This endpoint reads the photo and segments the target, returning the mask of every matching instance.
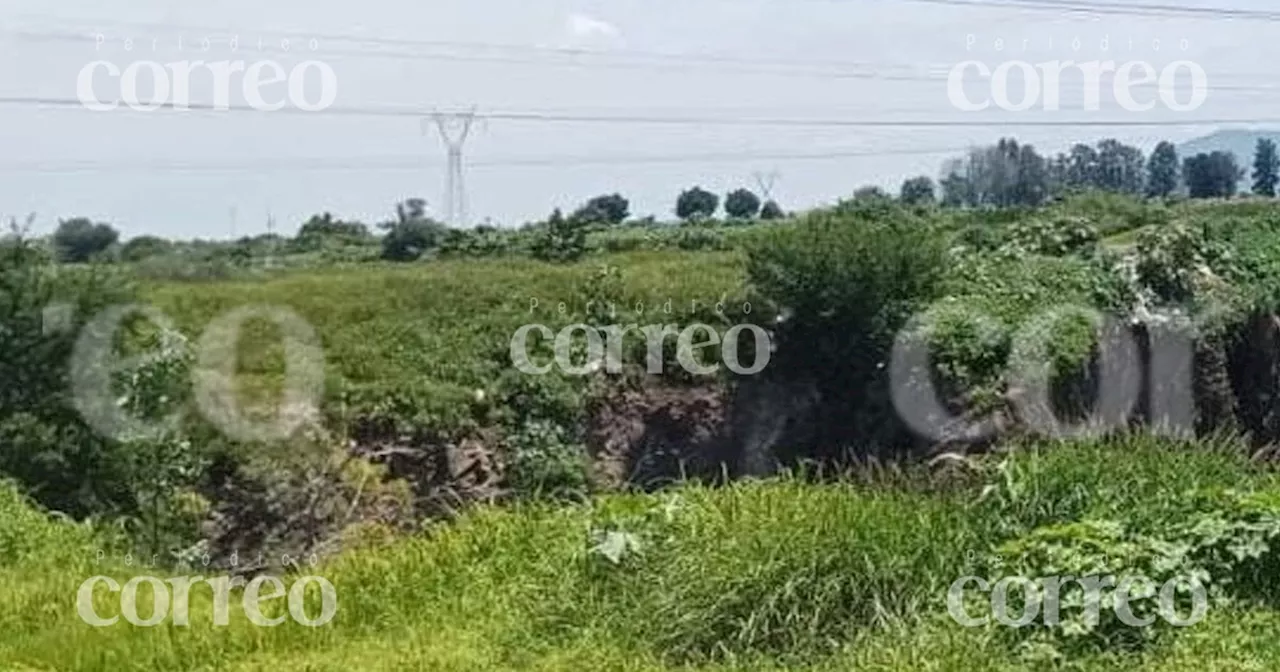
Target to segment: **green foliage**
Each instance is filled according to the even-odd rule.
[[[754,219],[760,211],[762,203],[759,197],[749,190],[741,188],[726,194],[724,205],[727,216],[737,219]]]
[[[587,252],[587,239],[585,222],[563,216],[557,208],[536,235],[530,249],[533,258],[543,261],[562,263],[570,263],[578,260]]]
[[[74,564],[84,563],[94,553],[94,540],[87,526],[78,525],[67,519],[49,515],[22,494],[20,486],[12,482],[0,480],[0,570],[21,566],[47,570],[57,567],[63,568],[69,559]]]
[[[138,236],[127,241],[122,247],[120,253],[121,259],[128,262],[136,262],[166,253],[172,248],[172,244],[167,240],[154,236]]]
[[[769,233],[748,251],[748,278],[765,297],[793,313],[793,323],[820,326],[832,320],[852,320],[863,328],[845,332],[854,337],[885,337],[884,329],[892,329],[904,322],[922,296],[931,296],[937,283],[945,250],[932,231],[908,221],[852,222],[838,215],[814,214],[793,227]]]
[[[679,249],[688,251],[707,250],[724,250],[730,248],[724,236],[717,231],[705,229],[686,229],[679,232],[676,238],[676,245]]]
[[[901,186],[899,198],[902,202],[908,205],[924,205],[933,204],[936,199],[934,181],[927,176],[919,176],[905,180]]]
[[[786,214],[775,200],[767,200],[761,208],[760,217],[763,220],[776,220],[784,218]]]
[[[972,149],[964,159],[952,161],[944,168],[942,182],[944,204],[952,206],[988,206],[1003,207],[1040,205],[1049,197],[1051,190],[1051,173],[1049,163],[1030,145],[1020,145],[1015,139],[1006,138],[991,146]]]
[[[1158,198],[1166,198],[1176,192],[1181,181],[1180,166],[1177,151],[1174,145],[1167,141],[1162,141],[1157,145],[1148,162],[1147,196]]]
[[[616,194],[598,196],[591,199],[577,210],[570,215],[570,219],[585,223],[601,223],[615,226],[624,222],[629,215],[629,201],[620,194]]]
[[[115,445],[89,428],[76,410],[68,383],[73,349],[83,326],[107,306],[129,303],[132,292],[127,282],[109,270],[98,267],[86,269],[57,267],[43,251],[18,235],[0,247],[0,371],[0,446],[0,472],[15,480],[42,505],[80,518],[91,513],[130,509],[131,499],[122,471],[124,467]]]
[[[1010,228],[1006,245],[1010,248],[1028,253],[1052,256],[1064,256],[1072,254],[1090,255],[1096,252],[1101,239],[1098,229],[1091,221],[1080,217],[1063,217],[1052,220],[1038,219],[1024,220]]]
[[[95,223],[86,218],[74,218],[67,220],[61,220],[53,236],[53,241],[57,251],[59,260],[69,263],[82,263],[92,260],[107,251],[119,239],[119,233],[108,224]]]
[[[448,229],[444,225],[425,216],[425,201],[418,199],[410,199],[397,205],[397,219],[393,222],[388,222],[380,225],[386,232],[383,238],[381,258],[388,261],[403,262],[415,261],[441,244]]]
[[[359,222],[349,222],[335,219],[332,214],[326,212],[320,215],[314,215],[301,226],[295,239],[295,244],[300,250],[309,251],[319,250],[329,247],[364,244],[373,237],[367,226]]]
[[[513,370],[509,352],[512,335],[524,324],[543,323],[554,331],[583,320],[586,300],[579,289],[599,285],[581,264],[545,264],[526,257],[447,259],[424,265],[370,265],[295,271],[266,277],[211,282],[151,284],[143,298],[171,317],[188,338],[195,339],[215,316],[245,304],[287,305],[315,328],[324,343],[329,380],[325,409],[330,417],[348,423],[364,417],[388,418],[405,434],[429,431],[451,435],[478,422],[518,426],[517,420],[500,419],[509,403],[548,409],[527,417],[571,425],[579,421],[582,400],[561,375],[531,376]],[[620,320],[639,302],[651,308],[671,300],[677,307],[742,290],[742,263],[737,254],[702,251],[688,254],[671,246],[660,252],[649,251],[610,256],[605,261],[627,270],[615,299]],[[246,327],[240,343],[240,389],[247,408],[275,398],[285,372],[276,331]],[[488,401],[477,404],[475,391],[485,390]],[[560,302],[566,303],[566,314],[557,312]]]
[[[410,220],[386,225],[382,245],[381,258],[388,261],[403,262],[415,261],[441,244],[447,230],[444,225],[428,220]]]
[[[483,258],[503,255],[511,252],[515,243],[511,234],[493,228],[481,226],[471,230],[449,229],[439,247],[439,255],[444,256]]]
[[[1272,603],[1277,591],[1263,578],[1280,563],[1280,507],[1274,493],[1244,496],[1216,493],[1186,493],[1201,507],[1187,518],[1165,520],[1158,531],[1138,532],[1117,521],[1089,520],[1041,528],[997,548],[991,567],[991,576],[1110,578],[1111,584],[1101,588],[1098,613],[1090,614],[1084,585],[1072,582],[1059,593],[1061,623],[1054,625],[1043,623],[1017,636],[1040,642],[1039,652],[1073,653],[1143,646],[1173,629],[1163,618],[1157,618],[1155,592],[1168,583],[1175,585],[1175,612],[1185,618],[1192,612],[1190,593],[1195,585],[1202,587],[1205,607],[1218,610],[1237,602]],[[1151,582],[1133,593],[1132,610],[1137,619],[1153,619],[1153,624],[1140,628],[1122,622],[1116,612],[1118,589],[1128,577],[1143,577]],[[1028,589],[1027,601],[1043,608],[1048,597],[1043,585]]]
[[[505,440],[508,447],[508,460],[507,477],[509,485],[517,495],[528,497],[546,497],[580,499],[586,495],[588,488],[588,461],[585,446],[572,440],[564,426],[546,421],[532,421],[507,436]]]
[[[1136,271],[1139,282],[1153,293],[1159,301],[1169,304],[1188,304],[1206,288],[1220,282],[1220,273],[1230,278],[1234,271],[1233,250],[1221,238],[1214,236],[1209,226],[1177,225],[1148,229],[1139,234],[1137,245],[1138,257]]]
[[[696,221],[710,219],[714,216],[719,206],[719,197],[715,194],[696,186],[681,193],[677,200],[675,210],[676,216],[685,221]]]
[[[852,200],[861,202],[864,201],[886,201],[891,198],[888,193],[878,186],[870,185],[856,189],[852,196]]]
[[[212,618],[208,591],[192,591],[190,628],[174,628],[166,638],[139,628],[87,629],[71,609],[40,609],[40,605],[75,591],[83,572],[12,576],[0,568],[12,609],[0,637],[6,660],[40,669],[119,670],[118,662],[83,655],[88,647],[112,651],[138,669],[192,669],[215,657],[222,665],[284,669],[392,668],[494,670],[586,669],[833,672],[852,669],[990,669],[1010,672],[1046,666],[1026,658],[1019,634],[958,627],[945,617],[946,586],[972,571],[968,559],[992,556],[999,548],[1062,549],[1079,558],[1095,551],[1085,540],[1114,538],[1088,521],[1114,520],[1126,523],[1120,540],[1153,536],[1192,520],[1185,505],[1204,503],[1186,491],[1236,488],[1241,497],[1212,499],[1223,520],[1195,534],[1197,548],[1256,550],[1251,531],[1274,498],[1268,476],[1242,459],[1148,436],[1121,442],[1045,443],[967,462],[978,475],[943,487],[905,491],[872,477],[865,484],[808,482],[797,477],[708,488],[688,485],[653,495],[608,495],[577,507],[541,502],[475,509],[454,522],[393,544],[349,552],[305,573],[327,577],[338,590],[340,611],[319,640],[315,630],[286,623],[270,630],[249,624],[232,604],[232,624],[225,628],[197,627]],[[1208,620],[1142,652],[1079,650],[1069,664],[1089,670],[1134,669],[1150,663],[1172,670],[1254,668],[1278,659],[1273,635],[1280,622],[1272,607],[1211,608]],[[94,570],[127,580],[137,568],[101,567]],[[22,526],[46,525],[37,513],[21,512]],[[1048,643],[1065,650],[1072,640],[1056,637]],[[1149,557],[1130,544],[1123,557]]]
[[[1208,154],[1202,153],[1186,159],[1183,165],[1183,176],[1191,198],[1229,198],[1236,194],[1238,183],[1243,175],[1243,170],[1238,167],[1236,157],[1228,152],[1216,151]]]
[[[1252,190],[1254,194],[1269,197],[1275,197],[1277,184],[1280,184],[1280,157],[1277,153],[1276,143],[1271,139],[1258,139],[1253,167],[1253,181]]]
[[[125,465],[125,482],[134,499],[133,514],[125,521],[139,551],[173,561],[196,540],[205,507],[194,489],[206,466],[206,459],[177,425],[166,423],[166,416],[182,408],[189,401],[193,352],[181,333],[161,330],[141,339],[141,347],[149,353],[143,364],[118,376],[122,392],[118,404],[131,416],[161,429],[145,433],[120,437],[120,453]]]
[[[1051,161],[1049,170],[1057,191],[1073,192],[1090,190],[1137,195],[1143,195],[1147,169],[1142,151],[1136,147],[1125,145],[1114,139],[1106,139],[1099,142],[1096,147],[1080,144],[1074,145],[1068,154],[1060,154]]]
[[[747,275],[760,300],[756,305],[769,307],[768,313],[788,316],[776,331],[777,352],[771,365],[773,374],[800,382],[816,382],[824,397],[848,415],[831,423],[829,445],[858,444],[871,449],[892,447],[901,437],[889,393],[888,378],[883,362],[899,330],[916,314],[938,299],[948,261],[945,239],[925,223],[901,215],[879,219],[864,219],[841,212],[812,214],[792,227],[767,232],[748,249]]]

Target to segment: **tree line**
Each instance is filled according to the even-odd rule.
[[[912,178],[903,183],[899,197],[908,204],[938,201],[943,205],[957,207],[990,207],[1037,206],[1057,196],[1076,191],[1097,190],[1158,199],[1182,194],[1191,198],[1233,198],[1246,172],[1232,152],[1218,151],[1196,154],[1180,161],[1176,147],[1168,141],[1160,142],[1148,158],[1141,149],[1108,138],[1094,145],[1076,144],[1069,151],[1050,157],[1043,156],[1032,146],[1007,137],[993,145],[971,149],[966,155],[945,162],[936,190],[930,177]],[[1252,194],[1275,198],[1280,179],[1280,160],[1274,140],[1258,140],[1252,168]]]
[[[1192,198],[1227,198],[1235,196],[1245,172],[1231,152],[1199,153],[1181,160],[1173,143],[1161,141],[1147,157],[1141,149],[1109,138],[1092,145],[1078,144],[1052,157],[1043,156],[1032,146],[1007,137],[993,145],[971,149],[966,155],[946,161],[937,182],[927,176],[912,177],[902,183],[898,199],[909,205],[937,204],[946,207],[1032,207],[1074,191],[1098,190],[1154,199],[1182,195]],[[338,220],[328,213],[314,216],[303,224],[292,243],[302,251],[338,242],[355,245],[380,242],[384,260],[413,261],[459,233],[428,216],[426,200],[411,198],[397,205],[395,218],[378,224],[383,233],[380,238],[363,223]],[[175,243],[153,236],[138,236],[121,245],[119,232],[109,225],[82,218],[62,220],[50,240],[60,261],[75,263],[106,257],[134,261],[168,251]],[[632,219],[628,198],[615,193],[595,196],[567,215],[557,210],[545,220],[528,224],[523,228],[544,230],[547,256],[559,256],[555,248],[576,248],[588,228],[657,223],[654,218]],[[765,200],[750,190],[741,187],[721,196],[695,185],[679,193],[672,211],[685,224],[713,222],[722,208],[728,221],[777,220],[787,215],[775,200]],[[1274,198],[1280,185],[1280,153],[1272,140],[1258,140],[1252,168],[1252,194]],[[878,187],[865,187],[854,192],[855,201],[891,197]],[[471,231],[482,234],[497,227],[482,225]]]

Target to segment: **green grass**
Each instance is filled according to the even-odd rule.
[[[543,323],[554,329],[581,321],[597,286],[596,275],[604,264],[619,268],[622,275],[616,303],[620,323],[691,322],[691,313],[742,293],[742,261],[737,253],[692,253],[668,251],[606,255],[573,265],[554,265],[523,259],[435,261],[409,265],[382,265],[300,271],[265,280],[155,283],[144,288],[143,299],[173,319],[188,336],[197,337],[212,320],[242,306],[278,306],[294,312],[313,326],[321,341],[326,359],[330,404],[346,401],[348,413],[410,415],[421,425],[454,426],[471,414],[470,404],[477,389],[490,391],[500,374],[511,368],[508,352],[511,337],[522,324]],[[242,391],[247,400],[273,399],[283,377],[284,359],[277,330],[259,319],[246,326],[239,351]],[[663,311],[669,300],[672,314]]]
[[[384,547],[351,551],[312,571],[335,584],[340,608],[332,624],[312,630],[289,622],[275,628],[254,627],[241,616],[234,598],[230,628],[211,627],[207,594],[194,593],[191,627],[90,627],[77,619],[71,602],[81,580],[102,572],[125,579],[141,570],[91,565],[84,532],[9,503],[0,524],[0,539],[13,539],[16,526],[42,540],[36,550],[0,554],[0,583],[7,605],[0,628],[0,668],[26,670],[655,670],[1018,670],[1031,666],[999,631],[962,628],[947,620],[941,602],[948,584],[966,573],[973,556],[1046,524],[1093,518],[1121,519],[1152,530],[1184,519],[1189,493],[1225,489],[1274,491],[1275,477],[1247,463],[1228,441],[1214,449],[1136,436],[1099,443],[1046,444],[1019,450],[1010,462],[996,456],[977,463],[971,476],[940,480],[910,473],[894,478],[816,484],[797,478],[742,483],[719,489],[688,486],[656,495],[612,495],[582,506],[531,504],[475,511],[457,523]],[[1272,669],[1280,654],[1273,636],[1280,614],[1262,607],[1212,610],[1210,619],[1134,653],[1092,653],[1071,661],[1081,669]],[[592,549],[599,531],[631,534],[640,546],[615,565]],[[103,612],[115,607],[101,594]]]

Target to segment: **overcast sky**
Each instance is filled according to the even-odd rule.
[[[718,192],[753,185],[753,172],[779,172],[773,196],[791,210],[834,200],[869,182],[892,189],[913,173],[935,176],[946,154],[922,152],[992,142],[1010,133],[1048,153],[1111,135],[1149,149],[1158,139],[1184,140],[1216,130],[1195,119],[1278,118],[1273,93],[1239,87],[1278,85],[1264,75],[1280,53],[1274,21],[1105,16],[880,0],[385,0],[292,0],[177,3],[163,0],[41,0],[0,0],[0,96],[75,99],[77,75],[90,61],[107,60],[123,68],[138,60],[278,60],[287,70],[305,59],[321,60],[333,68],[338,86],[334,108],[459,109],[736,118],[983,120],[990,126],[924,129],[550,123],[492,120],[476,129],[466,146],[471,220],[516,225],[607,191],[631,197],[635,213],[668,217],[677,192],[695,183]],[[387,218],[398,200],[420,195],[437,208],[443,196],[444,150],[414,117],[238,112],[111,111],[0,104],[0,215],[37,214],[37,232],[48,232],[59,218],[81,215],[114,224],[126,234],[221,238],[265,232],[268,212],[274,214],[279,232],[292,232],[312,213],[323,211],[372,223]],[[1196,112],[1126,112],[1104,93],[1102,111],[1079,112],[1079,94],[1063,92],[1065,111],[964,113],[948,102],[945,73],[959,62],[1090,60],[1146,60],[1158,68],[1184,58],[1202,65],[1214,90]],[[1189,125],[1162,128],[1006,127],[1001,122],[1026,119],[1180,119]],[[766,158],[632,164],[556,165],[563,158],[705,155],[750,154]],[[778,153],[917,152],[823,160],[782,160]],[[283,36],[314,36],[317,51],[273,48]],[[213,83],[202,79],[192,83],[193,101],[212,101]],[[1218,7],[1271,9],[1263,0],[1220,0]],[[104,77],[96,90],[104,100],[120,94]],[[615,54],[609,57],[565,55],[572,48]],[[492,165],[513,160],[546,160],[549,165]],[[394,44],[396,39],[450,43],[434,46]],[[239,35],[239,52],[231,53],[226,35]],[[380,38],[377,43],[342,40],[342,36]],[[658,59],[653,52],[700,56]],[[204,37],[212,37],[210,53],[198,51]],[[231,103],[244,103],[236,81]],[[779,62],[812,64],[784,70]],[[880,78],[836,76],[875,72]]]

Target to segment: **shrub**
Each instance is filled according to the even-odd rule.
[[[528,422],[515,432],[507,436],[508,466],[506,473],[509,486],[517,495],[529,497],[547,497],[580,499],[586,496],[588,487],[588,460],[585,446],[571,440],[564,426],[544,421]]]
[[[677,200],[675,211],[677,216],[681,219],[689,222],[713,218],[719,206],[719,197],[715,194],[696,186],[681,193]]]
[[[758,214],[761,208],[761,199],[748,189],[737,189],[726,196],[724,203],[726,214],[730,217],[738,219],[752,219]]]
[[[75,218],[61,221],[53,236],[54,243],[61,261],[72,263],[86,262],[101,254],[117,242],[120,234],[109,225],[100,223],[96,224],[86,218]]]
[[[948,260],[944,239],[928,226],[907,217],[867,220],[840,213],[816,213],[793,227],[771,231],[749,247],[747,272],[754,291],[777,313],[790,316],[778,327],[776,356],[768,371],[784,379],[816,386],[829,408],[841,408],[839,420],[831,418],[819,433],[828,449],[854,445],[869,447],[895,442],[900,432],[891,400],[885,363],[897,331],[938,296]]]
[[[172,243],[165,239],[153,236],[140,236],[131,239],[122,246],[120,253],[121,259],[128,262],[136,262],[168,252],[172,247]]]
[[[1034,218],[1022,221],[1012,226],[1008,233],[1008,246],[1028,253],[1055,256],[1064,256],[1070,254],[1088,255],[1096,252],[1101,239],[1098,229],[1090,220],[1079,217],[1062,217],[1050,220]]]
[[[564,263],[576,261],[587,252],[586,229],[584,223],[563,216],[558,208],[551,216],[536,235],[531,247],[531,253],[534,258],[544,261]]]
[[[572,214],[569,218],[585,223],[602,223],[615,226],[624,222],[629,214],[629,201],[620,194],[616,194],[598,196],[591,199]]]
[[[133,289],[112,270],[102,267],[86,269],[56,267],[44,252],[19,236],[0,246],[0,364],[0,444],[0,472],[14,479],[44,507],[77,517],[132,508],[132,498],[126,486],[125,467],[117,446],[91,429],[77,411],[69,381],[74,347],[84,325],[108,306],[129,304]]]
[[[386,233],[382,242],[381,258],[388,261],[403,262],[415,261],[438,246],[442,241],[447,230],[444,225],[429,219],[412,219],[385,225]]]

